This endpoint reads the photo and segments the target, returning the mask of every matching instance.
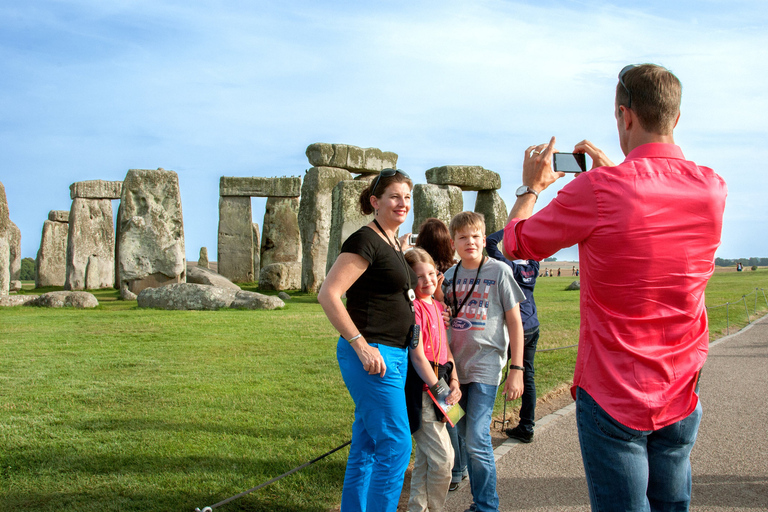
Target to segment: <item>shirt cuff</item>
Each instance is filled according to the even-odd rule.
[[[514,218],[505,226],[503,239],[504,251],[508,258],[513,260],[518,258],[516,252],[518,248],[517,235],[516,231],[518,223],[523,221],[525,219]]]

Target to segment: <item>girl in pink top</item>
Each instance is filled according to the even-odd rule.
[[[411,480],[409,512],[443,512],[450,482],[454,458],[453,448],[443,418],[438,416],[432,401],[427,392],[427,384],[422,384],[421,389],[421,410],[420,427],[412,434],[416,443],[414,467]],[[421,328],[421,343],[409,351],[412,363],[417,367],[425,356],[436,376],[444,378],[451,388],[451,395],[447,398],[447,403],[457,403],[461,396],[458,379],[453,368],[455,362],[447,342],[447,334],[443,316],[443,305],[433,298],[438,282],[438,273],[432,258],[424,249],[415,248],[404,255],[419,279],[414,290],[417,298],[414,302],[416,322]]]

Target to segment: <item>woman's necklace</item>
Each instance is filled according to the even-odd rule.
[[[398,250],[393,242],[391,242],[389,237],[375,218],[373,222],[384,237],[388,244],[393,250],[403,266],[407,280],[407,285],[406,296],[413,313],[414,309],[415,293],[412,287],[411,278],[408,265],[405,260],[402,249]]]

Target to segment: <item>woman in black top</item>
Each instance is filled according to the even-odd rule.
[[[412,181],[403,171],[385,168],[360,196],[361,211],[367,215],[375,213],[374,220],[351,235],[342,246],[341,253],[330,270],[317,298],[332,324],[341,334],[337,346],[337,357],[342,375],[355,405],[355,416],[342,496],[341,511],[396,511],[411,450],[410,432],[403,389],[407,371],[408,346],[415,321],[413,302],[417,277],[405,260],[395,234],[410,212]],[[437,382],[425,359],[423,372],[429,385]],[[345,294],[347,298],[346,307],[340,298]]]

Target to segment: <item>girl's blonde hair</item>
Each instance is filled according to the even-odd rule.
[[[406,260],[411,267],[418,263],[428,263],[435,267],[434,259],[424,250],[420,248],[416,247],[406,252],[404,256]]]

